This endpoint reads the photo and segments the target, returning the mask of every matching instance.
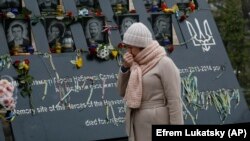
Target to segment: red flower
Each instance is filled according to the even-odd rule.
[[[182,22],[188,18],[189,17],[185,14],[180,17],[180,22]]]
[[[29,65],[30,63],[31,62],[27,59],[24,60],[25,64]]]
[[[193,12],[195,10],[196,6],[193,1],[190,1],[189,6],[190,10]]]
[[[166,2],[162,2],[161,5],[161,9],[163,10],[167,8],[167,6]]]
[[[66,15],[70,17],[74,16],[73,15],[73,12],[72,11],[68,11]]]
[[[129,13],[136,13],[136,10],[134,9],[129,11],[131,12]]]
[[[99,9],[97,9],[95,13],[97,17],[98,16],[102,16],[102,11]]]
[[[168,45],[167,49],[168,53],[172,53],[174,50],[174,46],[172,45]]]
[[[53,53],[55,53],[55,48],[50,48],[50,52]]]
[[[89,54],[92,55],[96,55],[97,53],[96,48],[89,48]]]
[[[124,48],[124,44],[123,43],[119,43],[118,46],[118,48]]]
[[[17,68],[18,68],[19,63],[20,65],[20,60],[16,60],[13,64],[14,67]]]

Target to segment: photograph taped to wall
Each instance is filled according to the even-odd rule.
[[[0,0],[0,11],[4,11],[9,8],[16,8],[21,9],[22,7],[22,0]]]
[[[9,49],[11,55],[21,55],[27,53],[31,53],[32,48],[34,52],[34,50],[32,46],[31,35],[31,28],[28,20],[20,19],[6,19],[4,22],[4,27],[7,41]]]
[[[75,50],[75,46],[72,34],[70,27],[68,27],[64,24],[71,19],[65,18],[62,20],[58,20],[55,18],[46,18],[45,23],[46,32],[50,49],[51,52],[54,53],[68,52],[72,52]]]
[[[55,12],[57,9],[57,5],[59,4],[59,0],[37,0],[38,5],[41,13],[48,12]]]
[[[107,37],[106,33],[101,31],[105,28],[103,28],[105,24],[105,18],[102,16],[98,16],[100,17],[84,17],[82,18],[83,22],[82,23],[82,28],[83,26],[85,36],[88,43],[89,45],[90,40],[93,41],[97,42],[98,43],[106,43],[107,41],[106,37]]]
[[[162,45],[163,40],[166,38],[168,38],[172,43],[172,25],[171,14],[151,14],[151,18],[152,20],[151,22],[154,33],[155,39]]]
[[[118,23],[121,36],[123,36],[123,35],[129,26],[136,22],[139,22],[139,16],[137,15],[120,15],[122,16],[117,16],[116,20],[117,20],[116,22]]]

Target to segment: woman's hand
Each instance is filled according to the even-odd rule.
[[[126,52],[123,56],[123,61],[124,59],[123,64],[123,66],[126,68],[130,68],[131,67],[134,60],[133,56],[130,52]]]

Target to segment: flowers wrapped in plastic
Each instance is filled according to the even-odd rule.
[[[14,119],[14,112],[16,105],[16,101],[17,97],[15,93],[15,87],[13,83],[13,79],[11,77],[7,76],[2,76],[0,79],[0,118],[4,119],[5,120],[10,120],[10,121]]]

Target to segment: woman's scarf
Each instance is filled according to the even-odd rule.
[[[166,53],[163,47],[161,47],[157,41],[153,41],[150,45],[145,48],[135,56],[134,61],[130,69],[131,73],[130,74],[129,80],[127,86],[125,95],[124,100],[125,100],[128,107],[133,108],[139,108],[141,104],[142,94],[142,76],[154,67],[159,61],[162,57],[166,55]]]

